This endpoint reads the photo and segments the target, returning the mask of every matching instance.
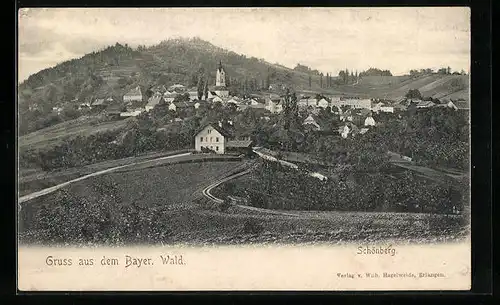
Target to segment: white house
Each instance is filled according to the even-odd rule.
[[[314,126],[312,127],[316,130],[320,130],[321,128],[319,124],[317,122],[312,114],[310,114],[303,122],[303,124],[304,126],[309,125]]]
[[[226,143],[229,137],[229,133],[227,132],[219,126],[214,124],[209,124],[199,131],[195,136],[195,151],[202,151],[202,148],[207,148],[214,151],[218,154],[224,154],[226,147]]]
[[[380,112],[389,113],[394,113],[394,107],[392,106],[381,106],[380,108]]]
[[[249,105],[256,106],[254,105],[259,105],[259,102],[258,101],[254,99],[251,99],[247,102],[249,102]]]
[[[322,99],[318,101],[317,106],[322,108],[325,109],[329,106],[329,102],[326,99],[322,98]]]
[[[345,125],[340,129],[340,133],[343,138],[347,138],[348,134],[349,136],[350,128],[346,125]]]
[[[214,102],[221,102],[222,104],[223,100],[221,97],[217,96],[215,96],[212,101],[212,102],[216,103]]]
[[[226,105],[230,103],[232,103],[236,105],[240,104],[238,103],[240,102],[236,99],[234,98],[232,98],[228,100],[223,103],[226,104]]]
[[[375,126],[375,119],[374,121],[373,117],[370,116],[366,117],[366,118],[364,122],[364,126]]]
[[[143,98],[142,92],[140,86],[137,86],[129,91],[123,96],[123,100],[125,103],[134,102],[140,102],[144,99]]]

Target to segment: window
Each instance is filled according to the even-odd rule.
[[[210,134],[211,133],[211,129],[209,129],[206,131]]]
[[[210,149],[213,150],[213,146],[210,146]]]
[[[203,137],[200,137],[200,142],[203,142]]]
[[[219,149],[218,145],[217,147],[216,145],[216,151],[220,150]]]
[[[216,142],[219,142],[219,138],[217,136],[216,138]]]
[[[214,141],[213,140],[213,137],[210,137],[210,142]]]

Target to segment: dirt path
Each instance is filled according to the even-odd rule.
[[[163,157],[142,161],[132,163],[124,165],[114,167],[103,170],[86,175],[51,187],[20,197],[17,204],[20,204],[35,198],[51,193],[68,185],[86,179],[115,171],[119,169],[158,161],[162,160],[191,155],[192,153],[184,153]]]

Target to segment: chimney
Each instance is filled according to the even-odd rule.
[[[221,129],[222,127],[222,122],[220,121],[219,120],[218,124]]]

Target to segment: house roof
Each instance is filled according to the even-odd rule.
[[[169,89],[184,88],[185,88],[185,86],[180,84],[175,84],[171,86],[170,85]]]
[[[97,99],[92,103],[92,106],[96,106],[105,105],[105,99],[101,98]]]
[[[246,147],[250,147],[252,143],[252,140],[231,140],[226,143],[226,147],[242,148]]]
[[[222,135],[225,137],[231,137],[231,132],[224,128],[219,126],[218,123],[211,123],[207,124],[201,128],[196,132],[196,136],[198,134],[208,126],[210,126],[216,130]]]
[[[416,104],[417,108],[427,107],[431,107],[435,105],[436,104],[431,101],[421,101]]]
[[[149,98],[147,105],[148,106],[155,106],[161,102],[163,98],[161,95],[153,95],[153,96]]]
[[[256,105],[249,105],[249,108],[258,109],[264,109],[265,107],[265,105],[261,103],[260,103]]]

